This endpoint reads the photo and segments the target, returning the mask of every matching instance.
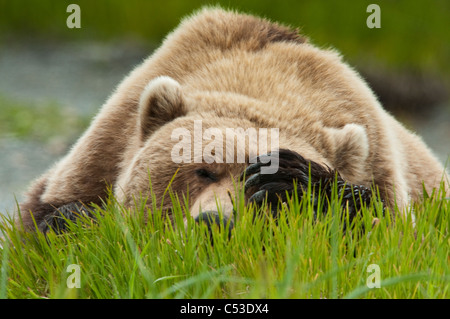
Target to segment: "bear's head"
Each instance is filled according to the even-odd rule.
[[[217,108],[213,112],[209,108],[211,100],[207,101],[185,94],[180,84],[171,78],[164,76],[155,79],[148,84],[141,95],[137,120],[138,149],[133,150],[134,154],[127,163],[122,164],[122,169],[115,187],[115,193],[118,199],[127,206],[134,206],[134,201],[142,197],[147,197],[152,191],[156,198],[157,204],[170,211],[171,203],[168,191],[168,185],[183,204],[183,197],[188,195],[191,213],[194,217],[201,211],[217,211],[219,205],[224,213],[230,214],[233,208],[230,194],[234,195],[240,174],[243,172],[252,155],[249,151],[254,145],[251,139],[239,130],[251,128],[258,133],[254,123],[244,118],[238,118],[235,114],[217,115]],[[269,144],[268,152],[270,149],[270,131],[265,142]],[[149,198],[147,203],[151,206]],[[238,150],[241,145],[242,151]]]
[[[262,102],[232,93],[216,92],[200,92],[193,90],[185,90],[177,81],[163,75],[151,81],[144,89],[139,102],[139,110],[137,116],[136,135],[137,141],[134,149],[129,150],[132,154],[123,164],[114,189],[117,199],[130,207],[141,197],[147,198],[147,205],[152,205],[150,194],[154,193],[157,207],[161,206],[170,211],[172,205],[168,191],[168,186],[179,197],[181,204],[188,195],[190,212],[193,217],[204,211],[217,211],[219,205],[224,215],[229,216],[233,210],[232,198],[240,186],[239,177],[257,156],[272,152],[275,154],[278,149],[300,150],[303,157],[330,168],[336,168],[335,163],[315,146],[299,137],[292,138],[293,133],[287,129],[283,130],[273,126],[274,122],[264,120],[268,116],[251,114],[251,110],[260,110],[256,104]],[[351,126],[340,129],[336,129],[323,138],[331,143],[330,150],[338,149],[337,143],[350,145],[359,138],[359,129]],[[277,158],[269,157],[266,164],[261,170],[261,174],[275,174],[278,169]],[[350,143],[346,140],[346,136],[352,136]]]

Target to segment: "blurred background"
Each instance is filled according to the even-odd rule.
[[[368,1],[316,0],[281,1],[256,0],[224,1],[176,0],[154,1],[130,0],[84,0],[0,0],[0,213],[12,212],[30,181],[41,174],[64,154],[83,131],[122,78],[151,53],[161,42],[166,34],[176,27],[182,18],[204,5],[216,5],[258,15],[296,27],[316,45],[325,48],[331,47],[340,51],[347,62],[358,70],[368,82],[388,111],[394,114],[411,130],[421,135],[443,163],[447,162],[450,151],[450,0],[372,0]],[[370,29],[366,26],[367,6],[372,3],[379,4],[381,11],[381,29]],[[69,29],[66,24],[67,5],[77,3],[81,9],[81,29]]]

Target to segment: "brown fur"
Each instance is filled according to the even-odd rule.
[[[203,128],[213,127],[221,129],[241,127],[280,128],[280,147],[294,150],[306,158],[338,170],[344,178],[352,183],[369,185],[374,181],[391,204],[396,200],[401,206],[407,204],[409,196],[418,200],[424,182],[428,190],[438,186],[445,171],[420,138],[408,131],[383,110],[371,91],[357,73],[344,63],[336,52],[317,48],[307,42],[293,30],[255,17],[217,9],[204,9],[181,22],[180,26],[167,37],[159,49],[126,77],[102,108],[88,129],[68,154],[31,187],[27,199],[21,206],[25,227],[33,227],[29,211],[40,221],[49,212],[41,207],[58,207],[71,202],[98,202],[105,197],[108,184],[114,186],[116,196],[127,205],[132,205],[134,196],[147,195],[149,190],[148,171],[152,179],[153,192],[160,198],[176,170],[180,169],[171,188],[181,194],[189,184],[193,215],[215,205],[214,193],[226,203],[224,190],[232,185],[230,175],[237,176],[245,169],[245,164],[177,164],[170,160],[170,151],[175,143],[169,139],[173,129],[181,127],[192,129],[193,120],[203,119]],[[195,170],[205,166],[217,173],[220,182],[214,183],[195,176]]]

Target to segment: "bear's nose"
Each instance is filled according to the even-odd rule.
[[[230,239],[231,235],[231,230],[233,229],[234,225],[233,220],[224,215],[220,216],[218,212],[210,210],[211,211],[205,211],[201,212],[198,216],[195,217],[195,221],[198,223],[202,222],[206,224],[211,235],[211,230],[214,224],[218,226],[220,230],[221,229],[227,229],[227,225],[228,227],[228,236]]]

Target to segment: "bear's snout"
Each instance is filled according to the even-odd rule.
[[[211,235],[211,230],[214,226],[212,225],[216,225],[221,229],[227,229],[228,226],[228,235],[229,239],[231,236],[231,232],[234,227],[234,225],[233,220],[224,215],[225,216],[220,216],[220,214],[216,211],[206,211],[201,213],[194,219],[198,223],[205,223]]]

